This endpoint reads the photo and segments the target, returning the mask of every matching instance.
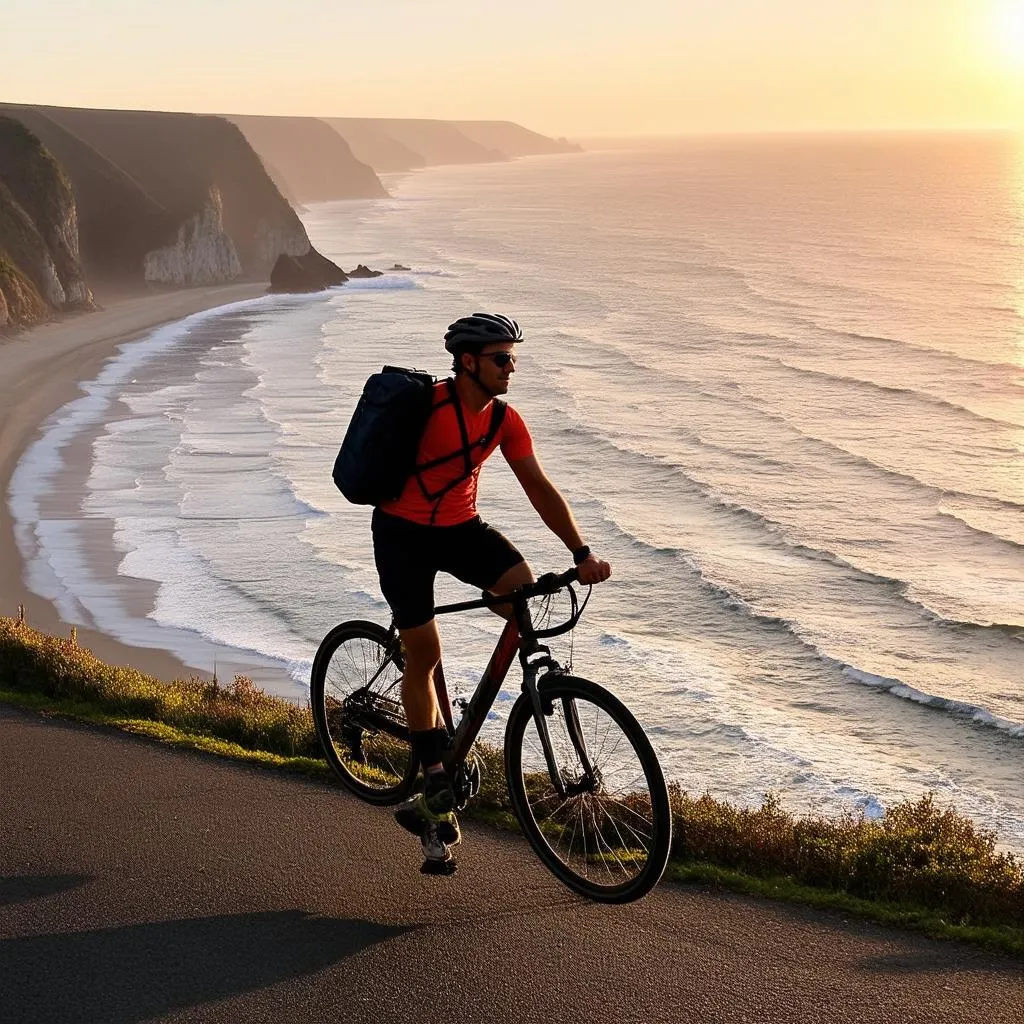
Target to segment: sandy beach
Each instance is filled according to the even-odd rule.
[[[3,494],[0,510],[0,615],[14,616],[23,604],[29,625],[48,632],[66,634],[70,629],[50,603],[31,592],[24,581],[24,566],[14,538],[8,499],[9,481],[23,451],[37,436],[49,416],[80,393],[79,382],[92,379],[119,345],[138,338],[154,328],[203,310],[263,295],[266,285],[249,283],[110,299],[96,312],[69,317],[8,338],[0,338],[0,488]],[[132,666],[165,679],[192,675],[196,672],[162,650],[129,647],[101,633],[79,628],[79,641],[107,662]],[[146,601],[145,587],[139,588],[138,601]]]

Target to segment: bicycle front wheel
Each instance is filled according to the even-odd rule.
[[[505,766],[512,806],[529,841],[546,866],[570,888],[594,900],[616,903],[632,902],[648,893],[660,880],[668,860],[671,841],[671,814],[664,776],[653,747],[637,720],[615,696],[588,680],[570,676],[554,676],[539,682],[551,752],[565,792],[555,789],[529,695],[520,695],[509,717],[505,741]]]
[[[401,698],[400,685],[404,667],[399,640],[375,622],[351,621],[335,627],[323,640],[314,658],[310,688],[310,697],[316,730],[328,763],[348,789],[367,802],[380,805],[397,803],[410,794],[419,768],[411,752],[408,729]]]

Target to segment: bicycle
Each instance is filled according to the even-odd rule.
[[[457,726],[440,664],[433,678],[438,702],[450,739],[445,762],[460,810],[479,791],[481,767],[472,747],[517,653],[523,670],[522,691],[508,716],[504,745],[504,767],[511,807],[531,845],[545,865],[572,890],[597,901],[619,903],[640,899],[659,882],[667,862],[672,838],[668,791],[657,755],[639,723],[619,699],[595,683],[568,673],[540,640],[575,629],[590,595],[580,604],[571,583],[579,581],[576,568],[560,575],[550,574],[510,594],[436,607],[437,616],[502,604],[513,608],[473,696],[456,702],[462,713]],[[379,805],[396,804],[412,795],[420,768],[412,754],[400,692],[403,664],[401,644],[393,623],[386,629],[373,621],[351,620],[334,627],[323,640],[312,664],[311,699],[316,729],[327,760],[343,784],[360,799]],[[565,623],[546,629],[535,629],[529,606],[531,599],[551,596],[566,589],[572,613]]]

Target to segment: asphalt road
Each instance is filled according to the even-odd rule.
[[[470,824],[454,879],[421,876],[418,844],[379,811],[331,787],[176,751],[114,732],[51,720],[0,707],[0,1021],[111,1024],[154,1020],[182,1022],[402,1022],[792,1022],[1014,1022],[1024,1021],[1024,968],[976,948],[918,938],[824,913],[666,883],[639,904],[616,908],[589,903],[570,894],[536,861],[524,840]]]

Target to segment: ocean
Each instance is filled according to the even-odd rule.
[[[772,790],[793,810],[881,812],[894,802],[932,792],[996,833],[1003,847],[1024,850],[1024,142],[1007,135],[702,138],[647,148],[437,168],[388,179],[391,199],[315,204],[302,215],[314,245],[344,266],[411,267],[313,296],[272,296],[191,317],[123,348],[79,399],[55,415],[17,468],[9,497],[33,589],[57,603],[65,618],[137,645],[169,649],[199,671],[245,671],[274,693],[304,701],[313,651],[333,623],[355,617],[388,621],[373,568],[368,509],[346,505],[330,479],[332,461],[365,378],[388,362],[447,373],[441,336],[453,318],[482,308],[517,316],[527,335],[508,397],[529,424],[541,462],[570,502],[589,544],[613,565],[613,579],[595,590],[581,626],[554,651],[622,697],[646,726],[671,776],[685,788],[753,806]],[[569,556],[541,524],[498,454],[481,474],[480,511],[520,546],[536,572],[566,569]],[[457,690],[472,690],[500,628],[497,619],[483,611],[441,621],[447,674]],[[486,728],[496,740],[518,684],[510,677]],[[474,596],[451,579],[438,586],[438,602]]]

